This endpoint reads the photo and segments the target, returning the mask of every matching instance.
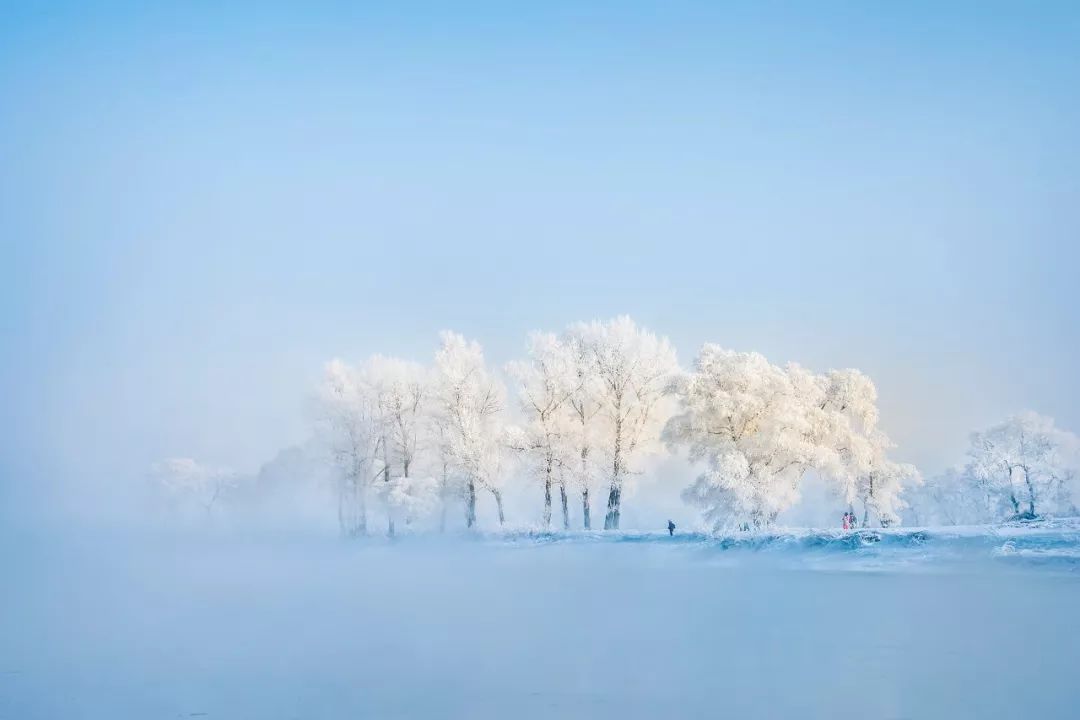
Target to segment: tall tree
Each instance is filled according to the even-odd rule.
[[[446,332],[441,334],[442,344],[436,355],[436,385],[437,411],[446,430],[446,446],[453,465],[464,481],[466,526],[470,528],[476,524],[476,496],[479,489],[489,490],[495,500],[500,526],[505,520],[501,485],[502,479],[501,466],[503,447],[503,431],[500,417],[506,391],[487,369],[480,344],[467,341],[459,334]]]
[[[379,439],[377,412],[365,390],[365,385],[356,370],[338,359],[326,364],[324,378],[318,393],[319,412],[316,430],[338,471],[338,518],[342,533],[349,536],[367,534],[367,491],[374,475],[374,466]]]
[[[561,492],[563,529],[569,528],[568,502],[565,485],[566,469],[569,463],[568,424],[572,420],[566,409],[577,381],[570,353],[556,335],[547,333],[533,333],[528,340],[529,361],[509,363],[507,373],[516,381],[520,407],[526,421],[524,428],[516,428],[509,435],[509,445],[523,456],[531,473],[539,477],[544,491],[542,520],[545,527],[550,528],[552,509],[552,490],[557,483]]]
[[[857,501],[863,508],[863,525],[869,523],[872,515],[883,527],[899,521],[899,511],[906,506],[901,493],[922,481],[914,465],[895,462],[887,456],[894,444],[878,426],[877,389],[869,377],[855,369],[833,370],[819,376],[793,364],[786,369],[806,424],[804,438],[812,449],[812,456],[807,465],[823,475],[852,512]]]
[[[382,466],[382,483],[381,491],[387,510],[388,535],[395,535],[395,509],[405,511],[407,520],[427,504],[419,497],[431,486],[426,477],[418,478],[415,473],[421,433],[426,426],[425,417],[429,400],[430,377],[428,371],[417,363],[376,355],[367,361],[362,374],[366,391],[377,411],[378,443]]]
[[[659,404],[677,367],[675,352],[668,340],[637,326],[629,317],[622,316],[608,322],[583,323],[571,327],[567,333],[586,350],[586,357],[596,378],[594,387],[603,423],[603,444],[609,460],[609,489],[604,529],[618,529],[620,524],[622,491],[627,477],[632,471],[637,454],[651,441],[658,438]]]
[[[590,347],[582,334],[571,330],[564,334],[562,341],[570,358],[573,376],[572,389],[566,405],[569,422],[567,430],[567,442],[572,456],[560,477],[562,490],[568,477],[580,489],[582,506],[582,523],[585,530],[591,530],[591,510],[590,489],[594,478],[597,474],[595,449],[598,443],[597,436],[599,429],[598,417],[602,407],[599,399],[602,395],[600,381]]]

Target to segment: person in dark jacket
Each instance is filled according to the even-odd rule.
[[[669,536],[673,536],[676,527],[673,521],[669,520],[667,527],[667,528],[669,532]]]

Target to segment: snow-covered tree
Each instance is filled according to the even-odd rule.
[[[425,414],[429,400],[431,380],[428,371],[417,363],[376,355],[369,359],[363,368],[362,377],[363,388],[376,412],[377,450],[381,466],[381,482],[380,494],[387,510],[388,534],[393,536],[395,532],[394,519],[397,511],[404,513],[406,520],[411,520],[420,509],[433,505],[432,499],[420,499],[416,494],[428,491],[435,495],[435,484],[425,481],[417,483],[416,466],[422,431],[426,428]]]
[[[663,436],[673,446],[686,446],[691,462],[704,461],[707,469],[682,493],[685,501],[700,508],[704,519],[717,529],[729,525],[767,525],[798,499],[798,484],[807,466],[815,460],[813,443],[807,439],[811,432],[789,374],[757,353],[738,353],[707,343],[695,361],[694,371],[678,378],[673,391],[682,403],[682,412],[669,419]]]
[[[562,338],[562,343],[568,354],[573,376],[572,388],[565,407],[569,419],[565,438],[570,454],[562,477],[564,486],[566,477],[580,490],[582,505],[582,521],[584,530],[591,530],[591,510],[590,489],[599,472],[595,449],[599,443],[597,436],[601,431],[599,416],[603,406],[600,400],[603,396],[600,378],[587,337],[582,333],[569,330]]]
[[[905,513],[908,523],[919,526],[979,524],[996,518],[996,513],[992,508],[997,504],[993,499],[977,491],[963,468],[950,468],[940,475],[927,479],[923,485],[914,487],[906,494],[907,506]]]
[[[463,495],[463,487],[453,459],[451,440],[452,435],[448,417],[443,414],[437,406],[429,414],[427,419],[430,437],[434,448],[433,459],[438,482],[436,491],[439,507],[439,532],[445,532],[447,507],[451,498]]]
[[[509,429],[507,441],[510,447],[524,457],[528,471],[539,478],[544,490],[543,525],[550,528],[552,508],[552,489],[557,484],[560,490],[563,528],[569,529],[569,513],[565,479],[569,471],[576,470],[576,462],[571,466],[571,448],[569,434],[572,417],[566,410],[577,384],[577,377],[572,358],[567,348],[556,335],[545,333],[532,333],[528,342],[530,361],[509,363],[506,371],[517,383],[519,403],[526,420],[525,427]]]
[[[319,409],[316,432],[339,474],[338,495],[339,526],[345,535],[362,535],[367,533],[367,491],[375,476],[375,463],[380,437],[378,411],[366,391],[367,387],[357,371],[340,360],[334,360],[326,365],[324,378],[317,396]]]
[[[225,494],[239,483],[239,475],[226,468],[207,466],[189,458],[169,458],[153,464],[150,471],[152,478],[171,499],[180,505],[191,503],[200,508],[209,516]]]
[[[659,406],[672,377],[678,370],[675,352],[668,340],[637,326],[629,317],[622,316],[608,322],[581,323],[571,327],[567,333],[583,348],[596,382],[588,388],[596,393],[595,399],[599,407],[599,445],[607,454],[609,486],[605,529],[619,529],[621,514],[621,497],[626,480],[633,470],[636,457],[656,439],[661,421]]]
[[[1069,512],[1075,510],[1076,499],[1077,437],[1071,433],[1057,428],[1051,418],[1029,411],[1021,413],[987,429],[972,433],[965,472],[975,493],[982,495],[1013,518],[1024,519],[1036,518],[1041,512]]]
[[[877,427],[876,392],[870,379],[853,369],[816,375],[794,364],[783,369],[770,363],[758,353],[740,353],[709,344],[702,348],[693,372],[679,378],[673,388],[682,405],[682,412],[672,418],[665,429],[665,438],[671,445],[688,447],[690,461],[705,461],[706,469],[682,495],[686,501],[701,508],[704,518],[716,528],[734,525],[767,526],[798,500],[801,481],[810,470],[824,477],[849,507],[861,500],[866,518],[872,513],[884,525],[898,521],[904,487],[919,480],[915,468],[888,459],[889,440]]]
[[[488,372],[480,345],[452,332],[442,332],[442,345],[436,355],[436,412],[446,432],[446,448],[455,470],[464,480],[466,526],[472,528],[476,522],[476,496],[479,489],[488,490],[495,499],[500,525],[505,521],[502,493],[502,462],[504,434],[500,419],[505,397],[504,387]]]
[[[388,482],[376,482],[380,498],[387,509],[389,518],[399,517],[405,520],[407,525],[432,513],[439,501],[440,493],[439,480],[426,475],[398,476]],[[390,536],[395,533],[391,524]]]
[[[797,399],[805,416],[812,459],[808,464],[830,482],[835,492],[852,511],[857,501],[863,506],[863,525],[870,521],[871,515],[884,527],[900,520],[899,511],[906,507],[902,497],[904,490],[922,481],[915,466],[892,461],[887,452],[895,445],[878,426],[877,390],[869,377],[855,369],[833,370],[821,375],[815,375],[792,363],[787,369]]]

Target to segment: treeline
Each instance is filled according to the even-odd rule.
[[[701,461],[706,468],[682,494],[715,529],[739,526],[765,527],[798,500],[801,480],[812,471],[827,479],[844,505],[860,503],[867,518],[885,525],[898,521],[903,487],[919,480],[915,468],[888,459],[889,440],[877,425],[876,392],[868,377],[852,369],[817,375],[797,366],[776,367],[756,353],[737,353],[706,345],[689,373],[680,369],[671,343],[622,316],[611,321],[574,324],[560,334],[535,332],[528,337],[528,358],[506,366],[509,390],[487,365],[479,344],[445,332],[431,366],[377,356],[358,366],[330,362],[320,395],[322,412],[318,429],[340,472],[340,522],[345,533],[368,532],[369,495],[378,499],[391,534],[396,524],[436,510],[443,528],[448,507],[461,504],[467,528],[475,525],[477,497],[490,496],[501,524],[505,483],[533,482],[542,500],[540,522],[550,528],[557,494],[561,527],[570,528],[570,502],[580,503],[583,529],[592,529],[594,493],[599,492],[605,530],[620,528],[624,488],[639,471],[644,454],[685,449],[691,461]]]
[[[819,375],[795,364],[776,366],[760,355],[704,345],[688,371],[680,368],[670,342],[622,317],[610,321],[573,324],[560,333],[532,332],[527,341],[528,358],[508,364],[500,374],[487,365],[480,344],[446,331],[430,365],[377,355],[358,365],[332,360],[318,389],[312,445],[333,471],[340,529],[347,535],[368,534],[379,516],[387,534],[424,519],[445,530],[449,512],[461,512],[467,528],[477,525],[477,504],[488,498],[501,525],[505,520],[504,493],[514,482],[536,488],[541,526],[570,529],[571,503],[578,504],[583,529],[592,529],[594,504],[603,511],[603,529],[620,529],[624,491],[641,469],[645,455],[660,452],[683,453],[699,471],[681,495],[714,531],[767,527],[799,500],[802,483],[813,474],[826,482],[841,508],[860,510],[864,524],[892,525],[905,516],[919,521],[940,505],[959,519],[962,507],[977,506],[994,518],[1031,516],[1073,507],[1075,438],[1036,414],[1023,415],[973,437],[970,461],[961,469],[923,484],[917,468],[890,458],[892,443],[878,425],[877,392],[870,378],[856,370],[833,370]],[[208,512],[239,476],[182,459],[157,465],[155,476],[172,491],[193,494]]]

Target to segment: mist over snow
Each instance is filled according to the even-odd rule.
[[[0,720],[702,718],[1080,718],[1080,372],[1077,273],[1080,255],[1080,3],[800,3],[548,0],[540,3],[57,3],[0,3]]]

